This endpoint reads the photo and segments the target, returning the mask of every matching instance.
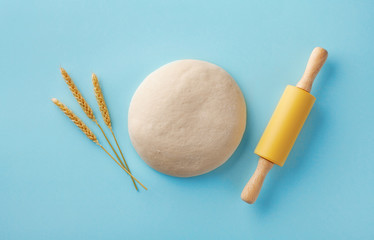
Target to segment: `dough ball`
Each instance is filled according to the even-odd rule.
[[[134,147],[142,159],[150,166],[156,170],[169,175],[181,177],[189,177],[203,174],[213,170],[229,159],[241,141],[246,125],[246,111],[245,100],[239,87],[230,75],[223,69],[213,64],[198,60],[179,60],[165,65],[153,72],[143,81],[134,94],[129,108],[128,121],[129,134]]]

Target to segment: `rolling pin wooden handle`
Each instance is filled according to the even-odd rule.
[[[259,194],[265,178],[268,172],[270,171],[274,164],[271,162],[261,157],[260,156],[259,161],[257,167],[254,174],[252,176],[244,188],[241,195],[241,199],[246,202],[250,204],[253,204],[256,200]]]
[[[297,83],[296,87],[298,87],[305,90],[305,91],[310,92],[315,78],[321,69],[327,58],[328,54],[328,52],[324,49],[320,47],[316,47],[312,52],[309,59],[304,73],[302,77],[298,83]]]

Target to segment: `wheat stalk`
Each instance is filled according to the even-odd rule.
[[[100,85],[97,77],[95,73],[93,73],[92,76],[92,82],[94,87],[94,91],[99,108],[105,123],[110,130],[116,143],[117,147],[119,150],[122,157],[123,163],[124,163],[126,168],[131,172],[125,159],[121,149],[119,145],[112,129],[111,121],[109,111],[106,104]],[[136,189],[137,191],[138,189],[134,180],[133,178],[132,180],[134,185]],[[119,158],[117,154],[116,154],[118,158]]]
[[[65,115],[69,117],[78,128],[80,128],[83,133],[91,140],[97,144],[99,144],[97,137],[94,134],[81,119],[80,119],[66,106],[58,100],[56,98],[52,98],[52,102],[58,106],[65,114]]]
[[[60,70],[63,77],[70,90],[87,116],[91,119],[95,121],[96,120],[92,110],[91,108],[82,95],[66,71],[61,66]]]
[[[89,118],[95,122],[95,123],[100,129],[105,138],[109,144],[112,150],[113,151],[123,167],[125,167],[125,165],[113,147],[102,128],[96,119],[93,113],[92,109],[82,95],[73,81],[64,68],[61,67],[60,69],[63,77],[70,90],[85,113],[88,117]]]
[[[98,144],[115,162],[129,175],[130,175],[130,177],[140,184],[145,190],[149,190],[138,180],[124,167],[112,156],[109,153],[102,145]]]
[[[91,140],[103,149],[120,167],[137,182],[146,190],[148,189],[138,180],[124,167],[110,154],[109,153],[99,142],[97,138],[94,134],[81,119],[76,116],[70,109],[58,100],[56,98],[52,98],[52,102],[56,104],[65,114],[65,115],[69,117],[78,128],[80,128],[83,133]]]

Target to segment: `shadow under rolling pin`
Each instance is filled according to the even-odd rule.
[[[275,164],[282,166],[284,163],[315,101],[315,97],[310,94],[313,82],[318,73],[327,59],[328,53],[324,48],[316,47],[312,52],[303,75],[301,79],[296,86],[287,86],[263,134],[254,152],[260,156],[257,168],[252,176],[244,188],[241,195],[242,200],[248,203],[253,204],[256,200],[260,192],[262,185],[267,174]]]

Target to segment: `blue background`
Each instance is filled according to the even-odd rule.
[[[0,1],[0,127],[0,239],[339,239],[374,239],[374,234],[374,158],[374,78],[374,1],[216,1],[152,1],[139,0],[131,1]],[[132,96],[137,87],[150,72],[171,61],[186,58],[200,59],[212,62],[226,69],[239,84],[246,99],[248,112],[247,129],[239,148],[226,164],[212,172],[198,177],[182,179],[164,175],[153,170],[143,162],[132,147],[127,130],[127,111]],[[296,83],[302,74],[310,53],[315,46],[321,46],[329,50],[329,58],[317,79],[312,92],[318,99],[284,167],[274,167],[267,178],[258,202],[251,206],[241,201],[239,194],[257,165],[257,157],[253,151],[286,85]],[[102,122],[92,90],[90,77],[92,72],[97,72],[110,110],[114,128],[131,168],[136,175],[150,190],[135,192],[130,180],[119,167],[81,133],[49,100],[56,96],[78,114],[104,142],[98,130],[83,113],[69,91],[59,73],[60,65],[67,70]]]

